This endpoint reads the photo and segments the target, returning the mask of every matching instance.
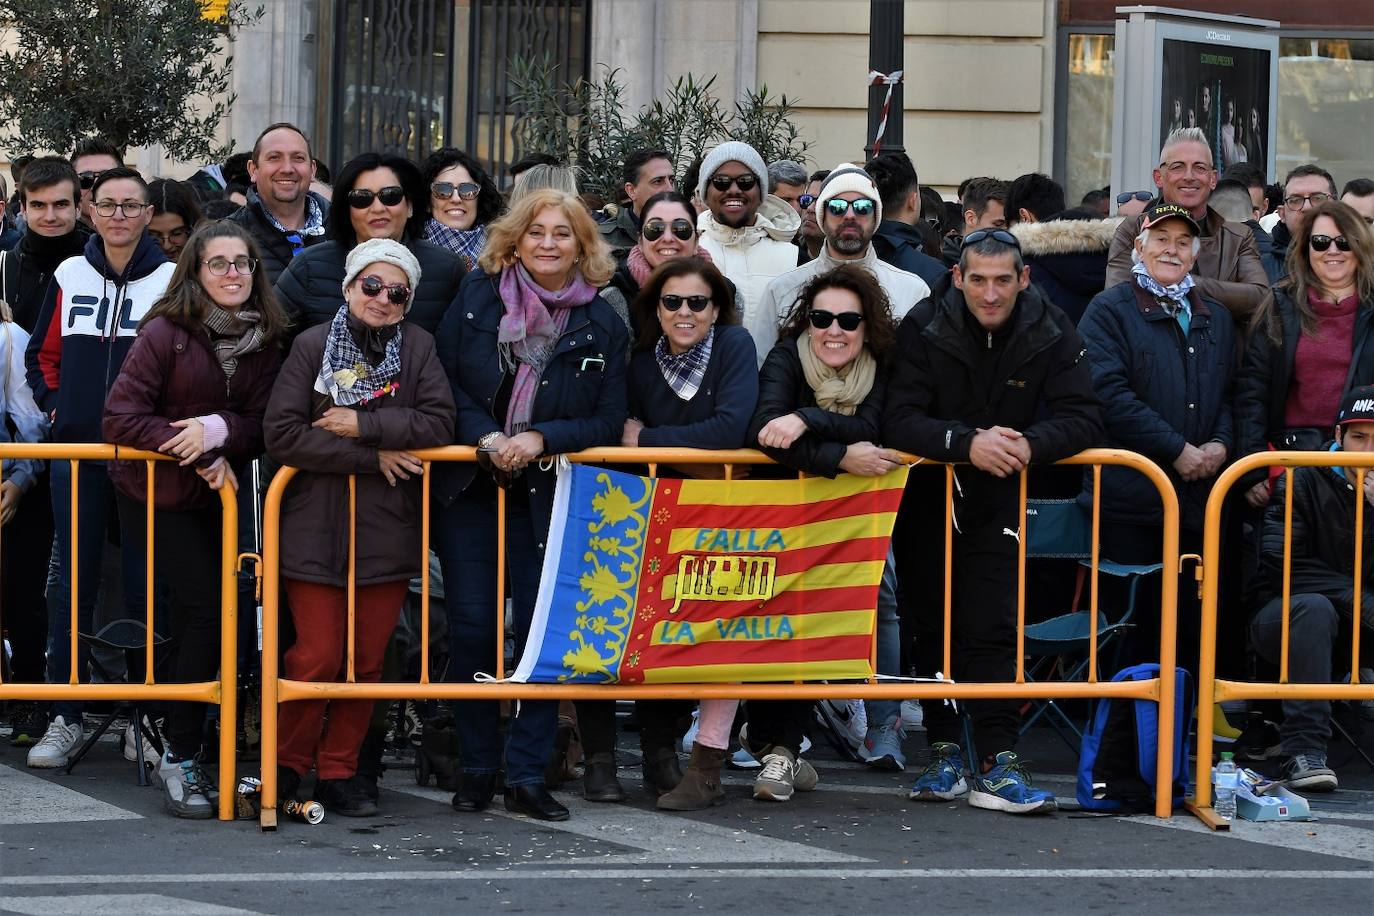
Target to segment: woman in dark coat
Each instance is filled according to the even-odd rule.
[[[338,311],[338,290],[347,256],[354,246],[369,239],[384,238],[400,242],[418,260],[422,277],[414,293],[414,304],[404,318],[432,335],[456,293],[466,267],[459,256],[422,238],[430,210],[430,192],[418,168],[406,158],[390,154],[364,153],[344,165],[339,174],[328,219],[330,241],[312,246],[298,254],[277,280],[276,291],[296,333],[314,325],[330,322]]]
[[[597,293],[613,271],[613,260],[585,208],[576,198],[559,191],[541,189],[524,197],[490,227],[486,248],[439,330],[440,353],[458,408],[457,442],[478,445],[491,469],[458,466],[438,481],[436,496],[444,506],[435,521],[448,600],[451,681],[470,682],[476,672],[494,672],[497,486],[506,486],[506,554],[518,655],[528,634],[551,517],[555,475],[549,456],[617,443],[626,419],[625,360],[628,344],[624,323]],[[504,752],[507,809],[544,820],[565,820],[569,813],[545,788],[545,766],[553,751],[557,702],[522,701],[510,722]],[[502,758],[499,736],[499,706],[494,700],[454,703],[464,780],[452,803],[457,811],[481,811],[491,803]]]
[[[107,442],[174,455],[181,462],[158,464],[149,495],[144,462],[110,462],[109,473],[116,488],[124,536],[142,544],[146,536],[146,501],[153,499],[156,570],[168,593],[175,658],[170,667],[176,682],[212,681],[220,663],[221,501],[216,489],[236,486],[236,474],[263,451],[263,416],[280,363],[285,321],[264,274],[258,271],[257,247],[242,227],[217,221],[189,238],[165,294],[149,311],[106,401],[102,432]],[[168,747],[158,766],[168,810],[178,817],[207,818],[214,816],[210,781],[198,757],[205,716],[204,703],[174,703],[164,729]]]
[[[355,681],[365,683],[380,680],[384,651],[404,601],[410,579],[421,572],[421,464],[409,451],[450,444],[454,418],[452,395],[429,332],[403,320],[421,278],[419,263],[406,247],[386,238],[359,243],[349,254],[342,285],[344,302],[329,323],[316,325],[297,337],[273,392],[265,423],[266,446],[271,459],[301,471],[288,487],[282,506],[281,573],[297,638],[284,657],[284,677],[305,681],[337,681],[345,675],[350,539],[355,553]],[[328,810],[350,816],[372,816],[378,807],[356,772],[358,755],[374,705],[367,700],[293,702],[282,707],[279,724],[279,797],[290,798],[313,764],[319,778],[314,797]],[[356,499],[356,514],[350,519],[350,499]]]

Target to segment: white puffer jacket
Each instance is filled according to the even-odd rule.
[[[700,245],[708,251],[715,264],[736,286],[743,324],[766,354],[776,337],[776,318],[760,309],[764,291],[772,279],[797,266],[798,250],[792,241],[800,225],[800,218],[787,202],[773,195],[766,195],[751,226],[733,229],[717,223],[708,209],[699,216]]]

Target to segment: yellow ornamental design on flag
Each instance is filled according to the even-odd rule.
[[[623,654],[628,631],[633,615],[632,589],[637,579],[635,556],[643,541],[646,519],[644,514],[652,496],[652,482],[641,478],[644,490],[634,499],[606,473],[598,473],[596,480],[601,489],[590,501],[598,519],[587,524],[587,549],[583,555],[584,568],[578,580],[583,599],[575,603],[575,628],[567,634],[573,647],[561,658],[567,673],[560,675],[560,680],[589,675],[611,676],[613,667]]]

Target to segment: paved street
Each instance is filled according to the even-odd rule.
[[[589,805],[572,793],[559,793],[574,813],[567,824],[548,825],[493,812],[458,816],[448,806],[449,793],[415,786],[412,771],[393,767],[384,782],[381,816],[362,820],[332,817],[315,827],[285,820],[277,834],[261,834],[255,824],[178,821],[161,812],[159,789],[141,788],[114,743],[103,744],[70,776],[25,770],[22,752],[0,743],[0,912],[8,914],[234,914],[666,911],[777,913],[910,913],[928,905],[942,912],[1077,913],[1368,912],[1374,887],[1374,773],[1357,760],[1340,768],[1342,790],[1314,802],[1320,821],[1269,825],[1238,823],[1231,836],[1213,835],[1188,815],[1172,819],[1106,817],[1063,811],[1051,817],[1020,819],[954,804],[922,805],[907,801],[905,791],[917,773],[914,758],[905,775],[884,774],[813,751],[822,779],[817,791],[781,805],[752,802],[748,773],[731,772],[728,804],[695,815],[658,814],[639,788],[633,735],[622,746],[622,773],[632,797],[628,805]],[[1052,732],[1037,732],[1022,747],[1040,781],[1071,801],[1071,759]],[[919,733],[907,741],[913,759],[925,741]],[[1350,757],[1349,746],[1336,747],[1333,762]]]

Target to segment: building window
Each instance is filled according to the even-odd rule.
[[[1079,34],[1071,33],[1067,35],[1066,123],[1064,137],[1064,181],[1068,206],[1075,206],[1088,191],[1109,185],[1111,169],[1114,69],[1114,34]]]
[[[1374,56],[1374,39],[1281,37],[1278,83],[1279,91],[1275,181],[1299,164],[1317,161],[1335,176],[1338,186],[1353,178],[1374,176]]]

